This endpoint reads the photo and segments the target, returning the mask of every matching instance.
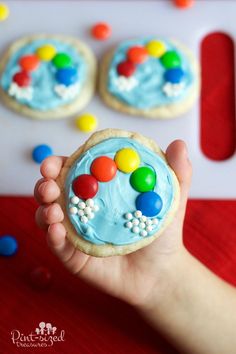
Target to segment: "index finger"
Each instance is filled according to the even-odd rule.
[[[43,177],[51,179],[56,179],[58,176],[67,158],[66,157],[58,156],[50,156],[43,161],[40,168],[40,171]]]

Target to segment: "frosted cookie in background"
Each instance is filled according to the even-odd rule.
[[[191,108],[199,94],[200,81],[198,64],[194,57],[186,47],[174,40],[165,39],[156,37],[149,37],[149,38],[129,40],[123,42],[113,49],[107,52],[102,60],[100,69],[99,90],[101,97],[108,106],[118,111],[147,118],[157,118],[164,119],[177,117],[183,114]]]
[[[34,35],[24,37],[14,42],[0,59],[0,96],[3,102],[11,109],[25,116],[35,119],[53,119],[64,118],[72,115],[83,109],[93,96],[95,88],[96,76],[96,60],[92,52],[87,46],[77,38],[60,35],[46,35]]]

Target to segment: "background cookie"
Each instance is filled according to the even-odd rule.
[[[113,49],[106,53],[101,63],[100,72],[99,89],[101,97],[107,105],[121,112],[133,115],[139,115],[148,118],[173,118],[186,112],[193,104],[199,92],[199,69],[196,61],[190,51],[181,44],[173,40],[161,39],[150,37],[148,38],[131,40],[122,42],[118,47]]]
[[[94,56],[90,49],[82,42],[76,38],[59,35],[33,35],[31,36],[23,37],[12,44],[0,60],[0,97],[8,107],[23,115],[37,119],[52,119],[63,118],[76,113],[84,107],[91,98],[94,92],[96,76],[96,61]]]
[[[65,217],[63,222],[67,231],[67,237],[77,248],[90,255],[102,257],[106,256],[127,254],[147,245],[157,238],[171,221],[178,206],[179,194],[179,186],[176,176],[166,162],[164,154],[152,140],[146,138],[139,134],[113,129],[108,129],[96,133],[67,160],[57,181],[61,191],[59,202],[63,209]]]

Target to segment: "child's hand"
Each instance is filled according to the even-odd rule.
[[[42,163],[41,170],[43,178],[37,182],[35,189],[35,196],[37,201],[42,205],[37,209],[36,218],[38,225],[48,231],[47,239],[50,248],[60,259],[69,270],[87,281],[112,295],[136,305],[141,305],[149,300],[153,295],[155,288],[155,298],[165,296],[165,292],[169,288],[169,284],[167,275],[170,268],[174,268],[177,261],[181,255],[183,250],[182,241],[182,230],[185,211],[191,178],[191,165],[188,159],[186,147],[184,142],[178,140],[170,144],[166,151],[166,155],[168,162],[177,175],[180,184],[181,192],[181,197],[179,209],[173,221],[160,237],[147,247],[125,256],[116,256],[105,258],[98,258],[87,255],[75,249],[66,237],[66,231],[62,223],[63,219],[63,213],[60,207],[55,201],[61,192],[55,181],[65,161],[66,157],[49,157]]]

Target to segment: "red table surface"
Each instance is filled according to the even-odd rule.
[[[30,353],[53,353],[70,354],[79,353],[114,354],[129,353],[144,354],[158,353],[162,354],[177,353],[163,338],[146,324],[134,309],[116,299],[110,297],[89,286],[69,273],[49,251],[46,245],[45,234],[35,226],[34,215],[37,206],[33,198],[19,197],[0,197],[0,234],[13,234],[19,242],[19,251],[14,257],[6,258],[0,258],[0,302],[1,306],[0,325],[0,354]],[[232,284],[236,285],[236,201],[190,200],[188,204],[184,229],[184,242],[189,251],[214,272]],[[11,340],[11,331],[16,328],[26,335],[34,330],[41,321],[50,322],[60,330],[65,330],[65,342],[55,343],[53,347],[44,349],[15,348]],[[53,277],[51,287],[43,291],[36,290],[31,287],[29,279],[29,274],[32,269],[40,265],[48,267],[51,271]],[[225,91],[226,80],[231,86],[232,79],[231,75],[225,75],[223,82],[217,81],[218,93],[214,92],[214,101],[217,94],[220,99],[221,89]],[[206,96],[201,97],[205,110],[211,97],[211,89]],[[212,151],[212,141],[204,137],[203,145]],[[222,127],[214,128],[216,133],[222,132]],[[232,149],[232,141],[227,149]]]

